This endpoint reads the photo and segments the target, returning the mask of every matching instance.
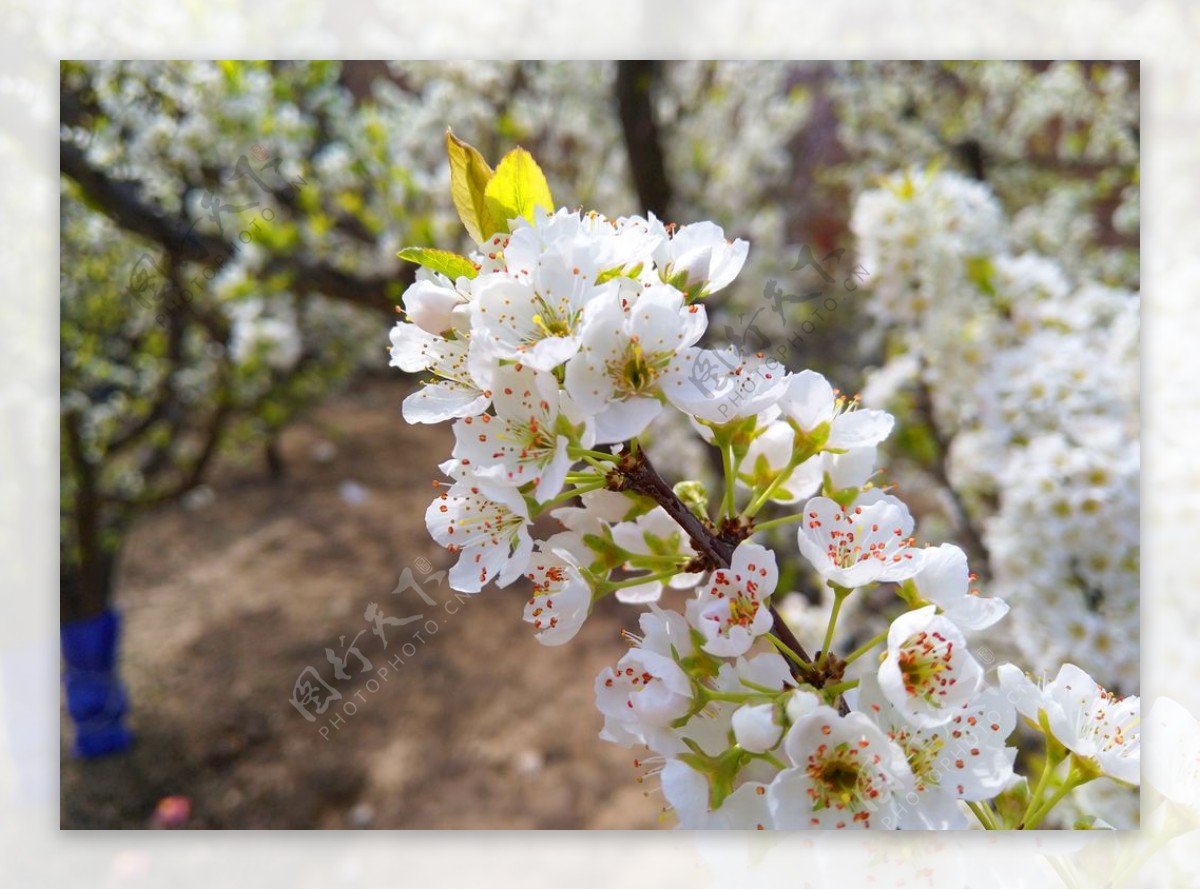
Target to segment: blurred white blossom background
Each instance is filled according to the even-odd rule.
[[[1096,589],[1113,598],[1101,600],[1101,611],[1115,609],[1114,625],[1136,626],[1136,606],[1118,605],[1123,595],[1118,585],[1137,569],[1124,561],[1125,552],[1117,547],[1117,558],[1100,565],[1091,557],[1115,555],[1098,553],[1096,533],[1108,540],[1129,543],[1131,521],[1136,542],[1136,445],[1130,446],[1131,434],[1124,443],[1107,441],[1102,434],[1094,442],[1104,442],[1090,462],[1068,435],[1048,435],[1050,423],[1027,431],[1032,434],[1001,472],[995,467],[976,479],[958,465],[975,463],[957,458],[959,452],[969,456],[974,448],[987,455],[996,445],[994,437],[1004,427],[1005,410],[1029,395],[1030,381],[1014,380],[985,367],[960,383],[965,389],[987,397],[995,413],[989,418],[958,416],[953,403],[939,408],[946,413],[948,441],[955,459],[947,467],[951,479],[961,482],[965,494],[975,491],[987,505],[986,491],[1008,491],[1013,505],[1006,521],[1003,506],[981,526],[982,538],[993,548],[993,557],[1007,546],[1017,546],[1024,534],[1028,542],[1036,545],[1038,537],[1020,526],[1019,505],[1037,502],[1037,475],[1068,473],[1072,479],[1085,479],[1124,507],[1122,515],[1107,514],[1107,520],[1095,517],[1086,502],[1066,505],[1069,515],[1051,505],[1047,516],[1038,515],[1035,527],[1044,523],[1044,529],[1070,543],[1082,561],[1002,569],[996,566],[997,583],[1052,585],[1053,579],[1068,579],[1065,591],[1058,592],[1064,610],[1075,610],[1079,639],[1094,651],[1107,651],[1113,645],[1118,660],[1114,663],[1114,673],[1135,678],[1136,674],[1115,668],[1122,660],[1136,663],[1136,655],[1129,655],[1130,638],[1104,639],[1083,613],[1093,614]],[[1068,357],[1056,366],[1060,381],[1075,379],[1072,374],[1079,371],[1070,361],[1075,349],[1096,348],[1111,351],[1118,363],[1136,340],[1136,316],[1132,322],[1118,310],[1121,295],[1137,291],[1136,252],[1132,269],[1130,265],[1130,251],[1106,250],[1089,258],[1089,236],[1079,230],[1080,215],[1073,213],[1075,197],[1060,197],[1024,214],[1021,204],[1003,204],[1004,212],[1012,219],[1007,232],[1017,245],[1002,247],[995,253],[1000,260],[990,271],[975,265],[969,270],[972,288],[985,291],[985,303],[993,303],[997,281],[1004,280],[1004,287],[1047,286],[1047,293],[1067,293],[1067,304],[1095,314],[1092,318],[1108,318],[1125,333],[1089,339],[1082,330],[1072,330],[1071,320],[1033,319],[1033,323],[1049,329],[1050,336],[1041,337],[1041,345],[997,348],[994,357],[1009,368],[1029,370],[1021,351],[1026,349],[1038,361],[1062,344]],[[1184,312],[1188,282],[1194,284],[1197,267],[1194,258],[1171,240],[1183,227],[1171,230],[1161,224],[1166,218],[1182,222],[1185,218],[1179,211],[1191,190],[1182,176],[1181,187],[1154,196],[1160,198],[1158,223],[1151,232],[1159,237],[1148,252],[1148,271],[1159,286],[1154,307],[1158,312],[1154,341],[1162,347],[1158,352],[1149,373],[1161,385],[1158,395],[1167,399],[1184,394],[1187,360],[1193,354],[1186,347],[1188,332],[1195,329]],[[36,30],[29,28],[32,19],[18,12],[17,26],[37,35],[30,46],[44,46],[52,43],[61,50],[57,55],[82,55],[114,40],[126,46],[144,45],[152,33],[198,33],[214,47],[223,39],[231,42],[247,39],[266,28],[266,18],[259,20],[258,30],[248,26],[230,10],[227,17],[224,8],[206,9],[202,29],[196,32],[194,16],[175,8],[155,7],[155,15],[173,18],[156,26],[146,18],[148,10],[139,10],[132,18],[104,12],[92,18],[66,14],[65,9],[41,19]],[[1186,140],[1169,138],[1186,133],[1195,110],[1186,110],[1189,75],[1177,56],[1173,75],[1156,77],[1160,92],[1146,127],[1164,136],[1163,150],[1156,154],[1148,174],[1157,185],[1176,178],[1172,172],[1195,168],[1187,163],[1194,149]],[[1089,393],[1098,394],[1100,387],[1116,386],[1117,397],[1105,403],[1109,409],[1091,431],[1108,434],[1136,420],[1136,377],[1121,373],[1115,382],[1100,379],[1105,375],[1101,362],[1092,362],[1096,377],[1088,377],[1083,399],[1072,408],[1072,424],[1103,400],[1088,402]],[[368,45],[380,46],[403,31],[398,21],[389,28],[386,15],[371,25],[326,27],[326,20],[315,7],[295,12],[297,22],[308,22],[315,29],[300,38],[302,45],[327,47],[348,36],[366,37]],[[1167,643],[1175,639],[1171,633],[1188,625],[1184,619],[1195,607],[1174,596],[1187,588],[1176,561],[1150,560],[1155,570],[1147,573],[1153,588],[1165,596],[1165,604],[1177,607],[1167,623],[1154,624],[1155,639]],[[1176,17],[1182,10],[1170,3],[1148,4],[1140,15],[1135,30],[1139,38],[1151,34],[1162,37],[1156,46],[1185,46],[1189,34],[1195,33],[1195,18],[1183,13],[1183,27]],[[1196,672],[1184,648],[1165,646],[1154,662],[1155,689],[1173,692],[1194,708],[1197,702],[1189,700],[1190,687],[1185,680]],[[34,121],[45,121],[46,109],[53,107],[53,95],[41,86],[27,69],[8,82]],[[878,377],[886,385],[876,387],[882,399],[898,391],[898,385],[924,379],[937,380],[937,371],[922,361],[905,364],[897,356],[890,356],[886,366],[892,378]],[[1172,551],[1184,553],[1194,511],[1186,503],[1179,510],[1170,510],[1171,527],[1164,526],[1151,556]],[[1119,4],[1103,4],[1103,13],[1079,15],[1085,31],[1096,36],[1122,33],[1130,11]],[[778,33],[778,19],[765,10],[739,21],[732,31],[728,21],[716,24],[706,40],[722,32],[727,36]],[[954,179],[939,170],[928,171],[928,165],[907,163],[913,158],[903,158],[904,164],[882,164],[874,172],[884,176],[911,167],[914,172],[906,174],[933,192],[939,179]],[[1191,416],[1183,406],[1187,403],[1176,399],[1173,424],[1161,428],[1163,449],[1179,445],[1187,437]],[[1148,481],[1154,490],[1164,490],[1167,480],[1189,480],[1187,472],[1177,460],[1148,465]],[[1138,189],[1124,195],[1113,216],[1114,229],[1125,233],[1136,232]],[[1046,94],[1020,120],[1036,120],[1038,104],[1068,97],[1074,87],[1068,74],[1046,80]],[[27,206],[40,206],[33,198],[38,189],[50,194],[52,179],[12,175],[13,185],[25,194]],[[943,31],[925,32],[922,25],[896,20],[889,39],[915,38],[918,29],[923,37],[926,33],[963,34],[954,24],[943,20]],[[879,850],[880,861],[889,873],[893,868],[903,869],[906,862],[913,862],[912,848]],[[794,871],[792,851],[772,850],[767,863],[756,856],[760,875],[772,874],[769,862]],[[6,139],[5,152],[15,162],[4,167],[12,172],[28,169],[21,143]],[[807,22],[814,33],[844,30],[845,23],[839,23],[832,14]],[[452,28],[430,29],[431,47],[439,40],[448,45],[459,38]],[[357,875],[363,868],[370,869],[381,861],[360,849],[356,867],[347,865]],[[1194,778],[1194,754],[1179,753],[1180,776]],[[850,850],[843,845],[824,854],[834,859],[827,865],[843,878],[841,854]],[[1179,740],[1194,738],[1194,724],[1173,716]],[[1000,172],[988,178],[993,194],[1004,196],[1008,182]],[[1023,26],[1040,15],[1035,5],[1012,13]],[[722,873],[721,853],[704,856],[709,873]],[[29,234],[23,240],[6,239],[12,253],[21,254],[23,246],[37,239]],[[160,864],[141,853],[132,854],[149,869]],[[1186,858],[1176,860],[1182,872],[1164,869],[1176,878],[1187,873]],[[338,168],[336,156],[323,161],[330,175]],[[999,322],[1011,335],[1017,325],[1011,317]],[[1111,458],[1114,463],[1100,467],[1106,477],[1096,479],[1097,463]],[[1105,125],[1118,129],[1121,115],[1110,116]],[[740,870],[745,863],[739,850],[730,851]],[[1085,293],[1099,283],[1108,293],[1099,295]],[[1007,88],[1003,74],[997,74],[997,92]],[[49,449],[21,449],[27,456],[46,453]],[[908,353],[920,353],[920,343],[901,347]],[[880,139],[882,155],[890,148],[890,139]],[[873,180],[859,190],[867,192],[881,184]],[[1000,135],[1016,139],[1019,126]],[[876,234],[882,233],[888,226],[876,220]],[[265,342],[279,342],[280,336],[258,337]],[[938,866],[955,872],[948,860]],[[1161,423],[1161,417],[1147,417],[1147,421]],[[558,32],[565,33],[561,24],[551,24]],[[954,515],[955,505],[948,505],[947,514]],[[9,385],[13,399],[21,394]],[[870,298],[883,304],[877,292]],[[1171,70],[1155,64],[1158,72]],[[976,280],[982,276],[991,288]],[[30,359],[33,366],[40,367],[36,358]],[[32,226],[17,231],[33,232]],[[1162,325],[1163,319],[1178,323]],[[387,263],[387,255],[381,255],[381,262]],[[1007,89],[1012,90],[1011,72]]]

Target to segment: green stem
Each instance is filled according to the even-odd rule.
[[[581,455],[583,460],[596,469],[606,474],[610,471],[613,465],[611,461],[607,463],[588,454]]]
[[[884,630],[850,653],[844,660],[847,665],[867,654],[879,644],[886,641],[888,635],[888,631]]]
[[[1024,830],[1035,830],[1041,822],[1065,796],[1076,788],[1092,780],[1094,776],[1071,769],[1063,783],[1052,796],[1029,817],[1023,820],[1018,828]]]
[[[761,523],[755,524],[754,531],[757,532],[784,525],[796,522],[802,522],[805,514],[801,512],[784,516]]]
[[[731,517],[735,514],[735,480],[733,462],[733,447],[731,443],[722,446],[722,461],[725,484],[722,512],[724,516]]]
[[[1017,824],[1022,827],[1042,805],[1045,791],[1056,770],[1068,754],[1056,740],[1051,729],[1047,713],[1043,710],[1039,710],[1037,723],[1044,739],[1044,760],[1042,772],[1038,782],[1030,796],[1029,803]]]
[[[778,696],[781,691],[777,688],[773,688],[754,683],[745,679],[741,679],[740,684],[749,689],[772,696]]]
[[[753,517],[768,503],[771,496],[783,482],[787,480],[796,468],[809,459],[817,452],[806,446],[804,450],[794,453],[787,466],[775,476],[763,491],[754,499],[744,514],[749,518]]]
[[[537,515],[540,515],[549,509],[563,502],[585,493],[605,487],[605,479],[600,479],[593,483],[578,486],[572,489],[563,492],[553,498],[538,505]]]
[[[797,665],[805,671],[812,671],[812,665],[787,645],[772,632],[767,632],[764,636],[775,645],[778,650]]]
[[[777,769],[783,770],[787,768],[787,764],[784,763],[768,751],[766,751],[756,756],[766,761]]]
[[[1187,829],[1177,828],[1172,830],[1171,819],[1168,814],[1168,820],[1161,830],[1156,832],[1149,844],[1134,848],[1130,856],[1119,863],[1111,885],[1115,887],[1128,885],[1128,879],[1143,865],[1155,856],[1181,833]],[[1082,886],[1078,883],[1073,886]]]
[[[1045,758],[1042,772],[1038,782],[1030,797],[1029,803],[1018,824],[1024,825],[1028,822],[1033,814],[1041,805],[1046,787],[1055,769],[1062,760],[1056,760],[1052,755],[1052,749],[1053,742],[1049,734],[1045,735],[1046,743]]]
[[[985,802],[967,801],[967,805],[980,821],[985,830],[998,830],[1000,826],[989,806]]]
[[[849,594],[851,590],[835,585],[833,587],[835,596],[821,651],[817,659],[817,667],[822,668],[828,660],[829,651],[832,645],[834,634],[842,603]]]
[[[641,584],[669,579],[677,575],[678,571],[674,568],[662,572],[644,575],[618,582],[608,582],[608,590],[613,591],[637,586]]]
[[[611,453],[579,447],[570,447],[568,451],[570,457],[578,459],[586,459],[591,458],[592,460],[606,462],[610,464],[615,464],[620,459]]]
[[[763,491],[753,499],[744,514],[748,518],[753,518],[768,502],[770,497],[777,489],[791,474],[798,465],[793,460],[784,469],[774,476]]]
[[[847,691],[859,687],[859,679],[854,679],[823,687],[822,692],[831,695],[839,695]]]
[[[567,474],[564,480],[565,484],[572,485],[581,485],[579,484],[589,485],[598,481],[603,481],[604,477],[597,474],[583,471],[573,472]]]
[[[702,687],[701,697],[706,700],[711,701],[724,701],[738,703],[744,703],[755,697],[761,697],[751,693],[744,693],[728,692],[713,690],[706,687]]]
[[[665,565],[682,566],[691,561],[692,557],[681,554],[658,555],[650,554],[633,554],[628,558],[628,563],[636,567],[649,567],[657,565]]]
[[[1069,859],[1063,856],[1048,856],[1044,857],[1054,869],[1062,881],[1064,887],[1077,888],[1086,886]],[[1108,885],[1113,887],[1122,886],[1120,880],[1114,880]]]

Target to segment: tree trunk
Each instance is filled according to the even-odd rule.
[[[653,98],[660,62],[646,60],[625,60],[617,63],[616,94],[620,119],[634,184],[644,211],[652,213],[667,222],[672,195],[658,123],[654,113]]]
[[[109,606],[113,598],[115,577],[119,552],[108,552],[97,548],[77,565],[67,565],[65,559],[60,567],[60,623],[64,624],[96,616]]]
[[[84,560],[79,566],[63,566],[60,572],[62,677],[68,714],[74,727],[73,753],[80,758],[93,758],[126,751],[134,740],[125,720],[128,709],[128,695],[119,675],[121,617],[110,607],[118,553],[96,549],[94,558]]]

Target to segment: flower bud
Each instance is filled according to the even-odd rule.
[[[753,753],[762,753],[774,747],[778,742],[782,733],[782,726],[774,720],[775,705],[771,704],[743,705],[732,715],[732,726],[738,745],[746,751]]]

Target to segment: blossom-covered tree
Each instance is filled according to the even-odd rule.
[[[1139,742],[1137,697],[1117,698],[1072,664],[1042,690],[1011,664],[990,675],[964,632],[990,629],[1005,617],[1005,604],[971,591],[965,556],[953,546],[917,546],[905,503],[880,487],[873,451],[893,430],[892,416],[840,396],[815,372],[792,373],[771,357],[689,345],[706,323],[706,300],[740,273],[749,247],[708,222],[667,227],[652,214],[613,218],[555,207],[545,178],[526,150],[515,148],[493,170],[479,152],[448,134],[454,204],[477,246],[466,257],[422,247],[403,254],[424,267],[403,298],[407,319],[392,328],[393,365],[429,374],[425,388],[404,405],[408,422],[455,421],[455,447],[440,469],[449,478],[425,514],[431,535],[458,558],[448,581],[461,592],[511,586],[524,574],[534,585],[523,614],[545,645],[567,645],[598,601],[607,596],[646,606],[629,649],[594,681],[605,740],[651,752],[637,760],[661,777],[661,794],[683,828],[1036,828],[1072,790],[1101,777],[1136,785]],[[832,601],[818,649],[799,640],[775,606],[780,551],[763,545],[762,531],[793,528],[795,548],[820,578]],[[668,484],[640,443],[641,432],[658,412],[678,412],[722,460],[723,492],[711,500],[697,479]],[[841,606],[875,589],[894,592],[876,634],[847,653],[835,651]],[[1043,738],[1041,779],[1025,784],[1015,770],[1017,715]],[[755,443],[771,433],[776,441],[750,473],[742,471]],[[857,469],[834,477],[824,464],[859,450]],[[535,540],[534,521],[548,513],[563,531]]]

